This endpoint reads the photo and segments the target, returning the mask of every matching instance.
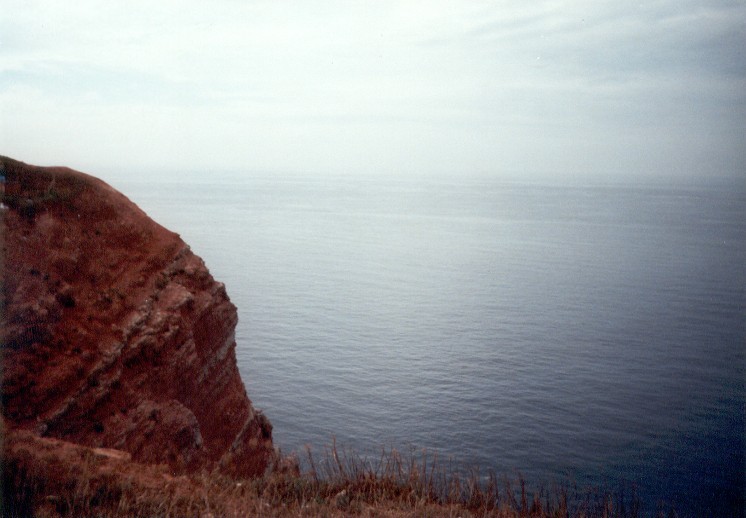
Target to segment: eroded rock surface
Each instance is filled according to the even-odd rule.
[[[161,227],[119,192],[96,178],[64,168],[39,168],[0,156],[0,171],[5,177],[3,219],[3,311],[2,316],[3,372],[2,397],[6,426],[91,447],[116,449],[130,453],[134,461],[168,465],[173,472],[187,472],[218,467],[232,475],[250,476],[262,473],[273,457],[270,422],[251,406],[236,366],[234,331],[238,315],[222,284],[215,281],[203,263],[176,234]]]

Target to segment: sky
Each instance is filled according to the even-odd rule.
[[[301,174],[470,174],[536,176],[721,176],[746,177],[746,2],[710,0],[489,1],[229,1],[4,1],[0,18],[0,154],[38,165],[65,165],[94,174],[177,173],[185,171],[258,171]]]

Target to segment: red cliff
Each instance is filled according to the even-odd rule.
[[[2,298],[4,305],[0,338],[3,346],[2,404],[6,427],[29,430],[44,436],[92,447],[124,450],[137,462],[167,464],[174,473],[217,468],[234,476],[261,475],[274,455],[269,421],[251,406],[236,366],[234,331],[238,315],[222,284],[214,280],[203,263],[176,234],[158,225],[123,195],[96,178],[65,168],[40,168],[0,156],[0,174],[4,174]]]

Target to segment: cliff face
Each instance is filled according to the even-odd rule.
[[[0,171],[6,178],[3,211],[4,256],[2,329],[3,365],[2,395],[5,424],[12,429],[28,429],[45,436],[93,447],[112,448],[129,452],[135,461],[168,464],[173,472],[186,472],[217,467],[232,475],[251,476],[262,473],[273,456],[270,422],[250,404],[236,366],[234,331],[238,316],[222,285],[213,279],[204,264],[177,235],[158,225],[124,196],[96,178],[64,168],[38,168],[0,156]]]

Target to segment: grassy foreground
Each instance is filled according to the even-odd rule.
[[[22,436],[7,453],[3,468],[3,515],[61,517],[95,516],[108,517],[242,517],[246,516],[287,517],[463,517],[643,517],[639,501],[632,491],[628,494],[597,491],[562,485],[530,493],[523,479],[512,480],[491,474],[482,478],[476,471],[464,477],[451,471],[435,457],[427,454],[403,456],[394,450],[383,451],[378,459],[371,461],[338,449],[334,442],[319,459],[308,450],[304,462],[310,467],[301,474],[297,460],[282,459],[263,478],[238,480],[212,473],[189,476],[172,476],[166,467],[133,463],[110,450],[98,450],[66,443],[64,449],[53,441],[41,442]],[[677,516],[674,511],[660,509],[655,516]]]

